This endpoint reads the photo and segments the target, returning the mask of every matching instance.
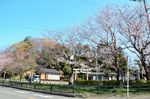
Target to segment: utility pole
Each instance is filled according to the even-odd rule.
[[[127,94],[126,99],[129,99],[129,85],[130,87],[129,82],[129,61],[127,56]]]

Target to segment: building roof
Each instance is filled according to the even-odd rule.
[[[42,68],[41,70],[41,74],[42,73],[55,74],[60,74],[60,71],[56,70],[57,69],[52,69]]]

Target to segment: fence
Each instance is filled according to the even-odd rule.
[[[60,85],[50,84],[45,84],[37,82],[31,82],[33,83],[25,82],[18,81],[6,80],[0,80],[0,85],[11,87],[22,89],[26,90],[30,90],[40,92],[49,93],[58,95],[69,96],[73,97],[74,95],[74,86],[70,85],[62,85],[58,84]]]
[[[76,85],[75,88],[75,92],[88,91],[89,92],[101,94],[106,93],[106,94],[109,93],[115,93],[113,94],[118,93],[126,93],[127,91],[127,86],[125,85],[119,86],[121,85],[112,85],[108,86],[110,85],[105,86],[107,85],[102,85],[94,86],[84,85],[80,86]],[[140,84],[138,85],[130,85],[129,88],[130,90],[129,91],[134,93],[143,92],[150,92],[150,85],[149,84],[145,84],[145,85]]]
[[[36,83],[32,82],[34,83],[24,82],[17,81],[5,80],[0,80],[0,84],[6,86],[12,87],[25,89],[28,90],[37,91],[41,92],[54,94],[61,95],[70,96],[74,96],[78,94],[76,93],[81,93],[86,91],[87,92],[98,93],[102,94],[100,93],[118,93],[122,92],[122,93],[126,92],[126,87],[128,86],[124,85],[123,86],[113,85],[108,86],[104,85],[106,86],[100,85],[96,86],[84,85],[62,85],[50,84]],[[130,92],[150,92],[150,85],[148,84],[140,85],[140,84],[138,85],[130,85]]]

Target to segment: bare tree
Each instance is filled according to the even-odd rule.
[[[119,35],[117,25],[117,18],[116,20],[117,12],[112,8],[106,8],[97,13],[95,18],[91,19],[87,23],[87,24],[81,26],[81,30],[78,32],[83,38],[88,40],[95,48],[99,58],[101,58],[105,63],[109,64],[110,68],[114,68],[115,71],[117,75],[117,79],[119,82],[121,75],[121,69],[119,63],[118,57],[122,52],[123,48],[122,50],[121,45],[119,45]],[[99,64],[99,67],[104,66]]]
[[[146,79],[149,80],[150,80],[150,63],[149,65],[150,57],[150,35],[148,26],[147,21],[147,14],[143,11],[143,7],[133,8],[129,7],[127,8],[121,9],[120,8],[118,13],[120,14],[118,18],[118,21],[119,31],[123,36],[122,40],[122,44],[132,52],[136,54],[140,61],[142,66],[143,66],[146,74]]]

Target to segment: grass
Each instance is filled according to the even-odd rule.
[[[40,90],[48,92],[64,93],[73,93],[71,94],[78,93],[83,93],[81,94],[88,93],[100,95],[111,94],[115,95],[120,94],[118,95],[125,94],[126,92],[126,88],[122,88],[111,86],[81,86],[77,85],[73,86],[65,85],[56,85],[46,84],[34,83],[22,82],[10,81],[12,82],[8,81],[5,81],[4,85],[5,84],[10,85],[18,87],[27,88],[36,90]],[[137,94],[139,94],[150,93],[150,87],[146,86],[132,86],[130,89],[130,93]],[[3,83],[1,80],[0,83]]]

